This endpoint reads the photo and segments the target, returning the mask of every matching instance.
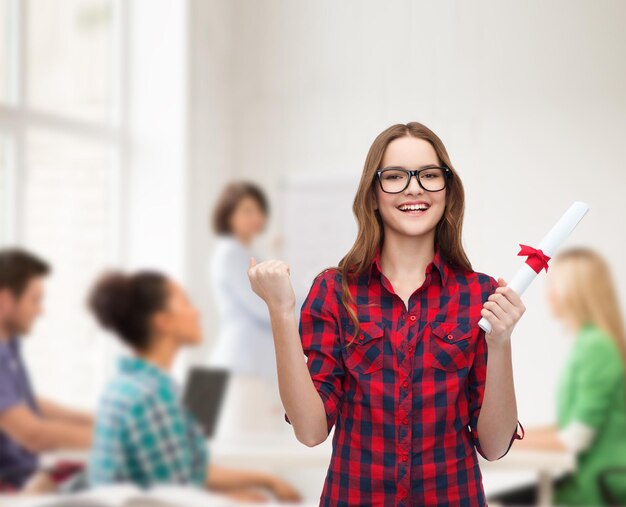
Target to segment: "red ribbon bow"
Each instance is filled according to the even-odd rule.
[[[548,270],[548,262],[551,258],[542,251],[531,246],[520,244],[521,250],[517,255],[522,256],[527,256],[526,262],[537,274],[541,271],[544,267],[547,273]]]

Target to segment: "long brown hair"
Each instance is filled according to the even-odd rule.
[[[579,324],[590,323],[599,328],[613,340],[616,344],[626,368],[626,332],[617,294],[613,282],[609,266],[599,253],[588,247],[578,246],[560,251],[551,262],[551,271],[548,276],[552,279],[560,301],[569,317]]]
[[[353,209],[358,225],[357,237],[351,249],[341,260],[337,266],[342,282],[342,304],[346,309],[355,327],[354,335],[348,345],[353,341],[359,330],[359,323],[353,297],[349,290],[348,282],[350,278],[363,273],[371,264],[377,248],[384,240],[383,222],[378,211],[374,209],[375,197],[375,182],[376,172],[380,167],[385,151],[390,142],[401,137],[412,137],[425,140],[432,145],[438,156],[440,164],[449,168],[452,174],[448,182],[446,192],[446,204],[444,214],[436,227],[435,244],[439,244],[442,255],[450,265],[471,271],[472,267],[462,245],[462,226],[465,202],[463,185],[451,162],[444,144],[436,134],[424,125],[417,122],[393,125],[378,135],[369,149],[360,181],[353,203]]]

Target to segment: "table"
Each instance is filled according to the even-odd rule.
[[[325,473],[331,459],[333,429],[326,440],[318,446],[308,447],[298,441],[294,435],[285,435],[260,432],[243,435],[236,439],[226,439],[210,440],[208,444],[213,462],[222,466],[244,468],[295,470],[307,468],[318,468]],[[527,484],[538,478],[540,505],[544,506],[551,505],[553,496],[552,479],[564,473],[575,470],[576,464],[575,454],[567,452],[516,450],[513,446],[504,458],[494,461],[487,461],[479,455],[479,461],[484,480],[485,491],[489,494],[499,493],[512,487]],[[53,453],[45,456],[42,462],[49,463],[57,459],[73,459],[84,460],[87,453]],[[497,476],[503,472],[515,473],[516,477],[503,480]],[[318,486],[321,494],[322,482]]]
[[[328,468],[332,451],[332,431],[326,441],[316,447],[310,448],[299,442],[294,438],[275,437],[261,434],[242,437],[234,441],[216,441],[209,444],[216,462],[229,466],[239,467],[254,466],[266,466],[274,468],[315,467]],[[518,450],[511,448],[505,457],[495,461],[489,461],[478,455],[486,492],[492,494],[517,486],[534,482],[534,478],[538,478],[539,502],[542,506],[552,505],[552,479],[570,471],[574,471],[576,467],[576,458],[574,453],[566,452]],[[503,472],[514,472],[519,476],[511,480],[500,481],[494,476]]]
[[[507,455],[499,460],[493,461],[486,460],[479,455],[480,469],[486,473],[490,471],[509,471],[533,473],[538,477],[539,497],[539,505],[544,506],[552,505],[553,498],[552,479],[565,473],[574,471],[576,467],[576,453],[565,451],[552,451],[518,450],[511,448]]]

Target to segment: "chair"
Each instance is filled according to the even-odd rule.
[[[601,471],[597,476],[597,483],[604,502],[611,507],[622,507],[626,506],[626,467],[613,467]],[[614,481],[615,477],[621,477],[624,482],[620,483],[624,485],[620,492],[616,492],[611,485]]]

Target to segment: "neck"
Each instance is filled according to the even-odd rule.
[[[0,323],[0,341],[7,342],[9,341],[11,337],[11,333],[10,333],[7,325],[2,323]]]
[[[428,265],[434,259],[434,229],[431,233],[421,236],[411,237],[385,233],[385,237],[381,251],[381,268],[386,276],[391,279],[404,279],[409,277],[423,275]]]
[[[235,237],[240,243],[249,248],[251,246],[252,242],[252,238],[245,235],[235,235]]]
[[[159,337],[153,340],[155,344],[148,350],[142,353],[138,354],[141,358],[165,371],[170,371],[171,368],[179,347],[175,341],[166,337]]]
[[[584,324],[583,323],[579,321],[574,319],[570,319],[568,322],[568,327],[577,335],[581,332]]]

